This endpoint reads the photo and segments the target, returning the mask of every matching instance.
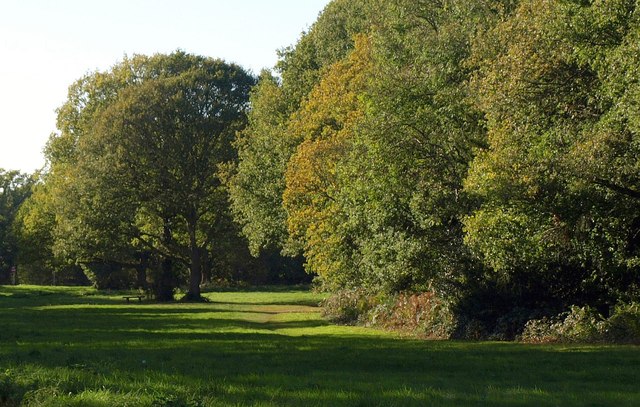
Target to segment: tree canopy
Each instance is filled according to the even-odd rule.
[[[501,332],[498,337],[513,336],[530,319],[569,310],[572,305],[596,307],[605,314],[619,301],[637,301],[640,291],[639,80],[639,33],[637,1],[630,0],[474,0],[333,0],[297,43],[280,51],[278,65],[255,78],[234,64],[184,53],[126,58],[108,71],[88,74],[70,87],[68,101],[58,110],[58,129],[47,145],[48,169],[34,180],[4,172],[12,202],[4,203],[0,227],[7,231],[5,219],[12,218],[18,241],[41,249],[24,252],[23,260],[60,270],[81,266],[94,283],[136,276],[143,284],[149,277],[161,298],[171,298],[179,281],[189,280],[188,298],[199,299],[201,282],[215,267],[243,269],[248,264],[273,264],[277,252],[296,258],[284,268],[294,268],[301,257],[320,287],[331,291],[358,290],[373,298],[424,291],[454,314],[458,332]],[[21,256],[0,254],[2,268]],[[2,253],[14,253],[15,244],[5,237]],[[34,194],[16,209],[32,189]]]
[[[322,282],[331,289],[364,287],[373,293],[428,289],[453,302],[460,313],[490,325],[509,312],[532,315],[543,309],[559,312],[572,304],[586,304],[606,309],[622,298],[636,298],[638,282],[637,247],[637,167],[635,113],[636,6],[634,1],[469,1],[445,1],[333,2],[300,41],[281,55],[280,78],[265,76],[252,95],[255,101],[248,127],[241,138],[239,162],[230,184],[235,215],[255,249],[278,244],[286,251],[303,250],[308,271],[319,275]],[[250,177],[251,171],[269,168],[268,177]],[[339,25],[335,39],[325,29]]]
[[[226,196],[219,178],[219,166],[235,157],[231,143],[237,131],[245,125],[249,91],[255,80],[240,67],[217,60],[177,52],[171,55],[139,56],[125,60],[107,72],[91,74],[71,86],[68,102],[59,110],[59,133],[52,136],[48,150],[51,171],[47,182],[51,189],[52,209],[56,214],[54,252],[59,256],[74,258],[90,270],[93,263],[117,263],[134,267],[144,267],[153,259],[163,264],[157,282],[170,290],[159,296],[170,297],[175,284],[173,275],[181,268],[189,268],[189,298],[199,299],[205,252],[216,246],[217,232],[227,217]]]
[[[28,198],[31,193],[34,182],[34,178],[17,171],[8,171],[0,168],[0,281],[8,282],[10,277],[10,273],[15,273],[15,269],[18,263],[18,234],[14,226],[20,208],[24,201]]]

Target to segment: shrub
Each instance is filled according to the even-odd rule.
[[[417,333],[432,339],[449,339],[455,329],[457,320],[449,304],[439,298],[432,292],[424,292],[422,293],[400,293],[392,296],[371,310],[369,320],[372,325],[382,326],[386,328]]]
[[[413,293],[401,293],[390,295],[372,295],[361,289],[341,290],[330,297],[323,302],[323,316],[335,322],[349,324],[357,323],[389,329],[414,333],[433,339],[447,339],[451,337],[455,329],[457,321],[450,305],[436,296],[433,292]]]
[[[605,319],[598,312],[587,306],[583,307],[571,306],[570,311],[561,314],[554,318],[545,318],[532,320],[527,323],[520,339],[525,342],[539,343],[554,342],[572,343],[570,342],[593,343],[607,342],[612,343],[640,343],[640,303],[628,303],[615,306],[609,318]]]
[[[615,306],[612,315],[606,320],[605,335],[605,340],[609,342],[620,343],[625,343],[640,344],[640,303],[632,303],[626,304],[619,304]]]
[[[553,318],[544,318],[527,322],[521,337],[521,341],[536,343],[563,342],[567,343],[574,342],[598,342],[602,340],[604,329],[604,321],[601,315],[592,308],[587,306],[581,307],[575,306],[571,306],[570,311],[562,313]]]
[[[374,306],[372,298],[362,289],[345,289],[337,292],[322,302],[323,314],[324,317],[336,323],[351,324],[359,322],[364,322],[365,316],[368,312]]]

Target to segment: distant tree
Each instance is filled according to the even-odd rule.
[[[54,231],[56,223],[56,214],[52,205],[51,196],[49,192],[49,186],[45,181],[46,177],[41,174],[38,176],[34,175],[34,184],[32,188],[32,193],[21,205],[13,223],[13,229],[17,239],[18,249],[18,267],[20,271],[21,281],[29,284],[76,285],[87,285],[89,281],[78,265],[63,261],[54,255],[53,247],[54,243]]]
[[[15,171],[8,171],[0,168],[0,281],[9,282],[10,274],[18,264],[19,245],[13,224],[21,205],[31,195],[34,177]]]

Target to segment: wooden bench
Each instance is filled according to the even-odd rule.
[[[127,296],[123,296],[127,303],[129,303],[131,299],[136,298],[137,298],[140,303],[145,296],[143,295],[129,295]]]

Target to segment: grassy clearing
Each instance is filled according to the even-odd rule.
[[[208,293],[211,304],[126,304],[120,295],[109,295],[82,288],[0,287],[0,405],[71,406],[280,406],[285,405],[334,406],[640,406],[640,348],[629,346],[536,346],[508,343],[431,342],[397,337],[389,333],[358,327],[333,326],[322,319],[315,304],[322,298],[317,294],[298,290]]]

